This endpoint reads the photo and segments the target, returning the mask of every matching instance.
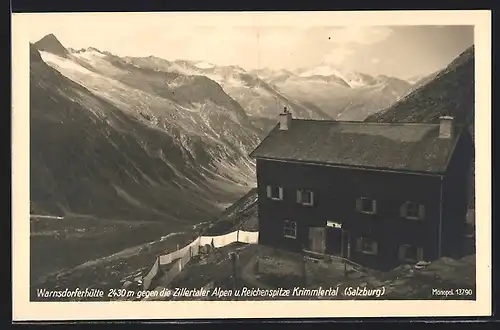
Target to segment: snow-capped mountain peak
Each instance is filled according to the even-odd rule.
[[[200,69],[210,69],[215,67],[215,65],[211,63],[203,61],[202,61],[195,63],[195,67],[199,68]]]
[[[323,64],[318,66],[309,68],[301,68],[293,71],[297,76],[301,78],[326,77],[335,77],[339,82],[341,81],[345,83],[346,87],[357,88],[368,86],[376,83],[374,78],[369,75],[361,73],[354,71],[350,71],[343,69],[341,69],[335,66],[326,64]]]
[[[87,47],[89,48],[85,48],[77,50],[70,50],[70,53],[76,56],[83,57],[81,58],[91,59],[95,57],[103,57],[107,55],[112,55],[109,53],[105,52],[93,47]]]
[[[331,66],[327,65],[322,65],[313,68],[303,69],[298,71],[298,76],[306,78],[306,77],[317,76],[330,76],[335,75],[339,76],[343,75],[339,72],[339,70]]]

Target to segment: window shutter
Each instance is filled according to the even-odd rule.
[[[356,248],[358,251],[362,251],[362,238],[358,238],[356,241]]]
[[[378,243],[376,242],[372,242],[372,250],[374,254],[377,254],[378,252]]]
[[[424,259],[423,252],[423,248],[419,247],[417,250],[417,258],[418,260],[416,261],[423,261]]]
[[[407,216],[407,207],[408,203],[406,202],[402,204],[400,208],[400,216],[404,218]]]
[[[266,187],[267,191],[267,197],[270,198],[272,197],[272,189],[270,185],[269,185]]]
[[[425,218],[425,206],[423,205],[419,205],[419,219],[422,220]]]
[[[296,202],[300,204],[301,202],[302,204],[302,192],[299,190],[297,190],[296,193]]]
[[[314,195],[313,191],[310,191],[310,204],[313,205],[314,203]]]
[[[283,187],[278,187],[278,192],[280,201],[281,200],[283,200]]]
[[[356,201],[356,209],[357,211],[361,211],[362,209],[362,200],[359,198],[357,198]]]
[[[406,258],[406,246],[404,245],[400,245],[399,247],[398,256],[400,261],[404,261]]]
[[[372,211],[373,213],[377,213],[377,204],[375,199],[373,200],[372,201]]]

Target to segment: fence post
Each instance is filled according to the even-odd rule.
[[[233,289],[236,290],[237,284],[237,265],[238,257],[237,253],[233,252],[231,252],[229,256],[230,256],[231,261],[232,265],[232,269],[233,285]]]
[[[239,242],[239,228],[237,231],[237,242]]]

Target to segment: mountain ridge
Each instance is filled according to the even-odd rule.
[[[437,121],[439,116],[444,115],[450,115],[455,117],[459,122],[471,124],[474,116],[474,45],[465,50],[443,69],[431,75],[432,79],[427,81],[400,100],[393,105],[385,109],[366,118],[365,120],[373,122],[415,121],[426,122],[433,122]]]
[[[58,214],[65,212],[113,217],[161,219],[165,221],[198,222],[218,213],[217,204],[223,200],[230,201],[246,191],[245,185],[251,182],[253,175],[250,160],[241,157],[257,142],[257,131],[251,127],[247,129],[249,135],[246,146],[239,145],[246,140],[238,138],[235,145],[230,134],[222,137],[216,132],[212,132],[212,138],[206,140],[182,131],[181,123],[165,128],[154,124],[155,119],[139,111],[128,111],[123,108],[123,101],[118,102],[108,95],[96,92],[97,87],[89,82],[109,83],[115,87],[120,85],[77,66],[79,77],[87,77],[88,81],[75,81],[66,77],[74,67],[60,68],[66,76],[45,63],[43,58],[47,53],[38,51],[35,44],[30,44],[31,153],[31,197],[32,209]],[[208,105],[204,121],[217,124],[222,119],[220,129],[238,132],[226,125],[234,125],[221,107]],[[55,55],[50,59],[69,65],[73,65],[69,58]],[[186,116],[193,110],[183,110],[181,105],[177,112]],[[82,187],[79,178],[87,182]],[[70,166],[61,167],[60,161]],[[114,96],[126,97],[119,93]],[[173,210],[169,205],[177,205]]]
[[[45,36],[33,44],[39,50],[43,51],[47,51],[60,56],[63,57],[67,57],[69,53],[67,49],[62,45],[55,35],[51,33]]]

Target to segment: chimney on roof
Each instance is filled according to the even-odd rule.
[[[288,110],[286,106],[285,106],[282,113],[279,114],[279,129],[282,130],[288,130],[291,124],[292,119],[292,115],[290,111]]]
[[[454,125],[454,117],[450,116],[442,116],[438,119],[440,120],[439,135],[440,138],[451,138],[453,137]]]

